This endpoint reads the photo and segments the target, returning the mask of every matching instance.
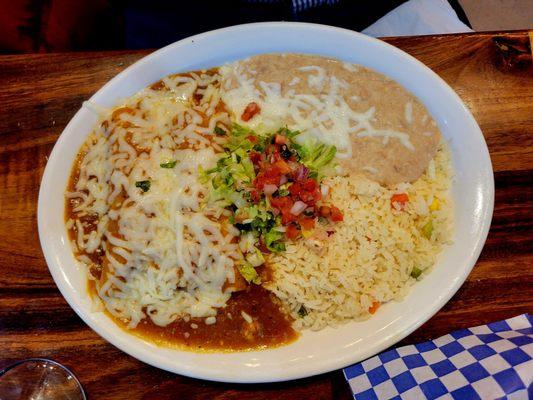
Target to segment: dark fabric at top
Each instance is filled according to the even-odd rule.
[[[314,7],[310,7],[300,12],[295,12],[292,0],[267,1],[225,0],[180,1],[174,2],[162,0],[135,0],[125,3],[125,48],[158,48],[191,35],[215,29],[238,24],[266,21],[293,21],[310,22],[336,26],[358,31],[365,28],[402,3],[407,0],[340,0],[333,4],[324,4]]]

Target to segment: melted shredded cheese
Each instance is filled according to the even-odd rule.
[[[125,101],[120,107],[110,110],[87,104],[90,108],[103,114],[102,122],[89,138],[79,165],[80,174],[73,191],[65,194],[73,202],[74,217],[66,224],[76,230],[75,246],[81,262],[91,267],[91,259],[86,256],[101,252],[103,268],[101,279],[95,281],[98,294],[109,313],[128,322],[133,329],[147,315],[157,325],[166,326],[180,316],[204,317],[206,325],[216,323],[216,310],[225,305],[231,294],[223,285],[234,282],[234,258],[240,253],[233,242],[235,231],[223,224],[214,211],[202,207],[202,201],[208,194],[208,187],[198,181],[198,169],[215,166],[217,157],[214,144],[205,136],[212,132],[216,123],[230,124],[228,113],[216,110],[220,102],[219,75],[192,74],[188,76],[173,76],[162,79],[165,88],[158,90],[147,88]],[[96,228],[90,229],[81,217],[89,215],[97,218]],[[145,192],[135,185],[137,181],[150,181],[150,189]],[[159,164],[176,161],[174,168],[162,168]],[[203,95],[199,102],[192,101],[195,94]]]
[[[405,118],[408,124],[412,124],[413,122],[413,104],[411,101],[407,101],[405,105]]]
[[[258,130],[275,130],[284,125],[303,131],[302,140],[310,136],[337,147],[337,157],[344,158],[352,156],[352,138],[378,138],[385,146],[391,140],[397,140],[408,149],[415,150],[407,133],[373,127],[375,108],[358,113],[350,107],[342,93],[347,83],[327,73],[324,68],[311,65],[300,68],[309,88],[316,89],[320,94],[298,93],[296,87],[303,80],[295,76],[285,89],[279,83],[259,81],[255,71],[245,69],[240,61],[222,67],[218,73],[192,73],[164,78],[158,85],[143,90],[116,108],[108,109],[87,102],[83,105],[101,115],[101,121],[82,149],[79,166],[79,175],[72,191],[66,193],[67,200],[71,202],[73,217],[66,222],[67,228],[75,232],[73,243],[79,261],[90,269],[96,264],[102,268],[101,278],[93,277],[98,295],[106,309],[115,317],[125,320],[132,329],[147,316],[158,326],[166,326],[178,318],[201,317],[207,325],[216,323],[217,308],[224,307],[231,294],[231,284],[235,282],[234,264],[242,255],[235,238],[239,233],[232,225],[223,222],[226,211],[202,206],[210,188],[200,182],[198,174],[199,166],[207,170],[215,165],[221,148],[211,136],[216,124],[231,126],[230,115],[219,105],[224,104],[234,116],[241,116],[248,103],[257,102],[261,109],[260,114],[243,124]],[[405,117],[408,123],[412,123],[412,104],[406,104]],[[251,324],[253,318],[242,311],[242,318]],[[358,70],[350,64],[344,64],[344,68],[352,72]],[[172,168],[163,168],[160,164],[175,163]],[[376,173],[375,167],[367,166],[366,171]],[[352,96],[351,101],[360,101],[360,97]]]
[[[324,68],[312,65],[299,68],[299,71],[307,73],[307,83],[309,87],[321,90],[321,94],[298,93],[291,87],[299,83],[293,79],[289,84],[289,89],[282,93],[281,84],[257,80],[246,70],[241,61],[222,66],[221,71],[224,82],[223,100],[237,116],[241,115],[248,104],[255,101],[260,107],[262,112],[247,122],[238,121],[254,129],[265,130],[274,130],[285,125],[292,129],[299,130],[323,142],[337,147],[337,157],[348,158],[352,155],[352,137],[368,137],[381,138],[384,146],[392,139],[399,140],[401,144],[410,150],[415,150],[409,138],[409,134],[388,129],[377,129],[371,124],[376,110],[372,107],[365,112],[357,112],[350,107],[340,90],[347,87],[347,83],[334,76],[328,75]]]

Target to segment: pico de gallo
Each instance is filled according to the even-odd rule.
[[[204,182],[210,182],[212,187],[208,202],[232,211],[229,220],[240,232],[239,248],[243,253],[245,262],[239,267],[239,271],[248,282],[260,283],[255,268],[263,264],[265,253],[285,251],[286,242],[317,237],[325,239],[335,233],[334,225],[343,220],[343,213],[329,199],[329,187],[322,182],[334,167],[333,160],[337,148],[312,140],[296,140],[300,132],[282,128],[273,133],[261,134],[239,125],[234,125],[229,131],[218,126],[215,130],[216,135],[225,137],[222,146],[224,150],[215,167],[208,170],[200,169],[200,175]]]

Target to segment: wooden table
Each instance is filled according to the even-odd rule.
[[[47,157],[60,133],[82,103],[107,81],[129,65],[149,52],[112,52],[0,56],[0,367],[26,357],[48,357],[65,364],[77,374],[91,399],[290,399],[348,399],[351,395],[340,371],[293,382],[250,386],[207,382],[174,375],[143,364],[108,344],[82,322],[61,296],[49,273],[39,245],[36,217],[38,190]],[[494,216],[488,240],[477,264],[461,289],[441,311],[400,344],[406,344],[434,338],[452,330],[510,317],[533,310],[533,74],[533,68],[526,52],[516,57],[521,49],[503,44],[499,48],[493,43],[494,34],[459,34],[450,35],[386,39],[391,43],[416,57],[434,70],[452,86],[470,108],[482,129],[489,147],[495,172],[496,192]],[[507,39],[515,37],[525,43],[527,32],[500,35]],[[503,60],[501,51],[511,55],[511,66]]]

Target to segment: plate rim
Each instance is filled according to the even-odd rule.
[[[75,120],[80,117],[81,107],[65,127],[55,144],[51,153],[41,181],[38,200],[38,229],[41,246],[50,272],[59,290],[70,306],[91,329],[111,344],[127,354],[152,366],[190,377],[222,382],[241,383],[260,383],[284,381],[303,378],[339,369],[358,361],[379,353],[407,336],[431,318],[444,306],[463,284],[477,261],[487,238],[492,218],[494,203],[494,177],[490,155],[485,140],[477,122],[458,94],[438,75],[424,64],[412,56],[394,46],[380,40],[350,30],[319,24],[292,22],[261,22],[233,26],[202,33],[173,43],[143,57],[116,75],[94,93],[89,100],[93,100],[121,77],[128,74],[134,69],[165,52],[170,51],[179,46],[225,32],[252,29],[287,27],[297,29],[301,27],[322,30],[338,31],[351,34],[362,40],[367,40],[397,54],[403,58],[407,58],[432,75],[432,79],[436,79],[442,88],[448,92],[466,113],[479,135],[484,146],[481,150],[488,159],[489,170],[485,171],[485,175],[491,177],[485,183],[485,201],[480,234],[477,238],[469,265],[455,281],[446,294],[433,303],[430,311],[416,321],[369,350],[361,351],[357,357],[346,355],[335,360],[330,360],[321,367],[310,371],[304,369],[289,373],[282,371],[266,376],[256,370],[247,375],[230,375],[219,368],[198,370],[195,366],[184,366],[166,363],[156,357],[151,358],[137,352],[125,343],[113,337],[98,324],[78,306],[79,300],[68,285],[68,278],[58,265],[55,256],[47,243],[45,206],[43,203],[52,177],[49,166],[55,158],[60,157],[58,149],[65,140],[65,132],[69,131]]]

